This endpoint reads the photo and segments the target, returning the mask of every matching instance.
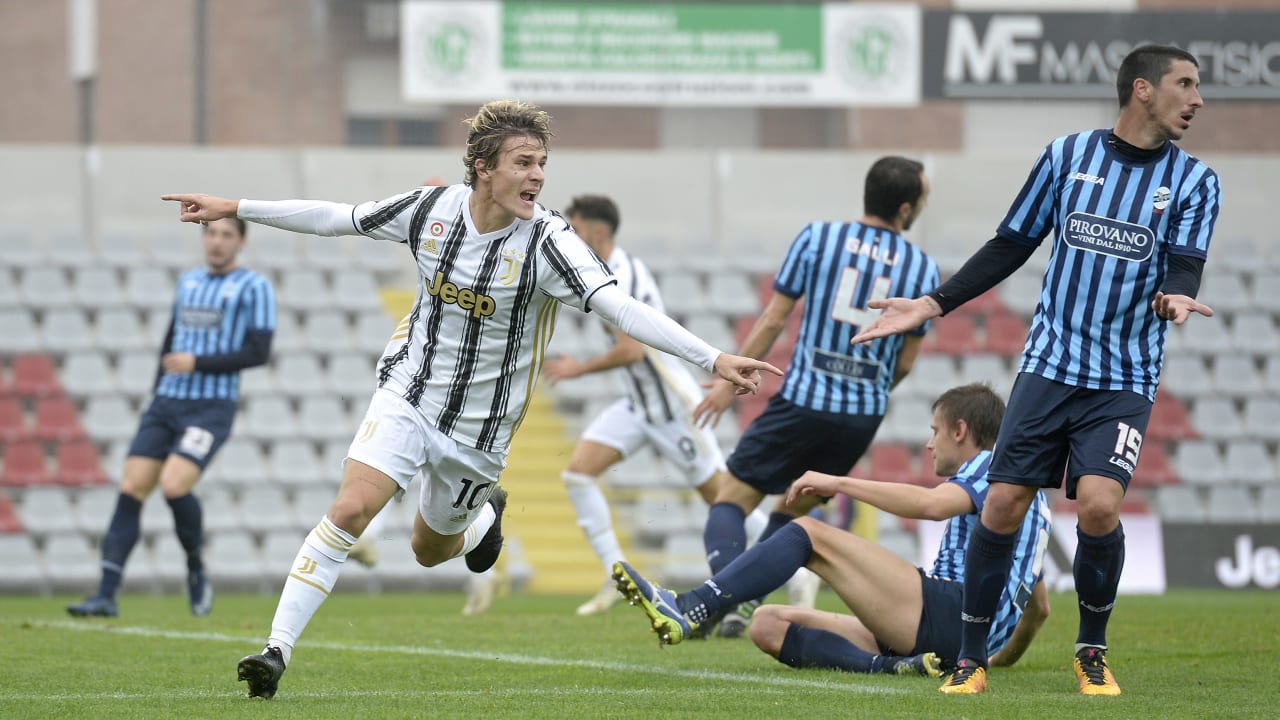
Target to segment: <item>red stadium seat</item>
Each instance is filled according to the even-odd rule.
[[[976,352],[981,348],[977,339],[976,323],[972,315],[950,315],[933,321],[933,325],[926,335],[922,347],[922,352],[928,352],[952,355],[962,355]]]
[[[12,396],[0,396],[0,442],[9,442],[23,437],[28,434],[25,419],[25,414],[21,400]]]
[[[1146,434],[1146,441],[1176,441],[1197,438],[1198,434],[1190,419],[1186,406],[1182,401],[1161,389],[1157,394],[1151,413]]]
[[[98,449],[92,442],[83,439],[61,443],[58,447],[56,482],[63,485],[73,486],[106,484],[109,480],[101,465]]]
[[[1132,479],[1131,486],[1135,488],[1146,488],[1179,483],[1179,477],[1170,462],[1166,443],[1149,439],[1143,444],[1139,458],[1139,462]]]
[[[948,314],[947,318],[959,315],[983,315],[994,314],[1008,311],[996,290],[992,289],[965,303]]]
[[[63,441],[86,437],[79,420],[79,411],[74,401],[63,395],[40,398],[35,405],[35,421],[34,434],[37,438],[47,441]]]
[[[62,392],[53,361],[48,355],[25,354],[14,357],[12,364],[12,379],[10,387],[14,394],[27,397],[41,397],[58,394]]]
[[[25,530],[12,501],[5,494],[0,494],[0,533],[20,533]]]
[[[21,487],[48,483],[50,478],[46,465],[46,455],[43,442],[30,438],[7,443],[4,449],[4,461],[3,470],[0,470],[0,486]]]
[[[885,482],[914,483],[918,476],[914,465],[914,460],[911,450],[903,443],[874,443],[870,449],[869,453],[869,479]]]
[[[985,336],[984,351],[1004,356],[1019,356],[1024,348],[1029,326],[1021,317],[1009,312],[997,312],[986,317],[985,324]]]

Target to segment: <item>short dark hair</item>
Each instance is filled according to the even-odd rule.
[[[580,195],[573,198],[570,204],[565,210],[565,216],[571,218],[576,215],[588,220],[603,222],[609,227],[611,236],[616,234],[621,221],[617,205],[608,197],[601,195]]]
[[[247,239],[247,222],[243,219],[239,217],[227,217],[226,219],[232,221],[236,226],[239,233],[242,237]],[[208,223],[202,223],[203,228],[207,228]]]
[[[963,419],[978,446],[990,450],[994,445],[1005,409],[1005,404],[1001,397],[986,383],[972,383],[949,389],[936,399],[932,408],[951,424]]]
[[[1176,46],[1148,44],[1137,47],[1128,53],[1123,60],[1118,70],[1116,83],[1119,104],[1121,108],[1127,106],[1132,96],[1133,84],[1136,79],[1143,78],[1153,85],[1158,85],[1174,60],[1184,60],[1190,62],[1198,68],[1198,61],[1194,55]]]
[[[921,162],[898,156],[887,156],[881,158],[874,163],[868,172],[864,188],[864,213],[893,223],[903,202],[915,205],[923,191],[923,183],[921,177],[924,167]]]

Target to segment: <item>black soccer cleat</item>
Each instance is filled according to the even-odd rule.
[[[266,700],[272,699],[278,688],[279,681],[285,669],[285,663],[280,649],[276,647],[269,647],[261,654],[249,655],[238,662],[238,681],[247,681],[249,698],[260,697]]]
[[[87,598],[84,601],[66,606],[67,613],[75,617],[118,617],[118,611],[117,604],[114,598],[95,595]]]
[[[501,529],[502,518],[507,500],[507,492],[500,487],[496,487],[487,500],[493,507],[496,516],[493,524],[480,541],[477,546],[465,555],[465,561],[469,570],[474,573],[481,573],[493,567],[499,556],[504,540]]]

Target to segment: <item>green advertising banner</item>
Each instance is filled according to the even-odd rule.
[[[538,102],[570,102],[579,104],[724,106],[745,105],[821,106],[858,105],[912,106],[920,101],[920,11],[916,6],[835,3],[804,5],[664,3],[636,4],[402,0],[401,55],[403,93],[407,100],[431,102],[483,101],[497,97],[518,97]]]

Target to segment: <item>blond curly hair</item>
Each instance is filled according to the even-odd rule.
[[[475,163],[482,158],[488,168],[495,167],[499,153],[505,140],[510,137],[529,137],[541,143],[544,149],[549,150],[552,134],[549,128],[550,116],[535,105],[513,100],[494,100],[480,107],[476,115],[463,121],[470,127],[463,162],[465,169],[465,184],[473,186],[476,178]]]

